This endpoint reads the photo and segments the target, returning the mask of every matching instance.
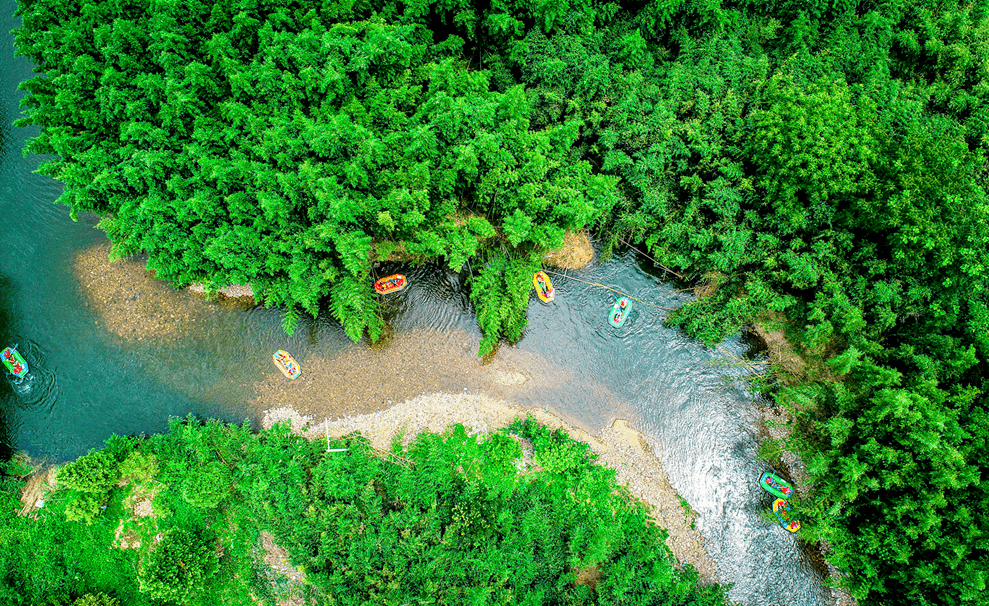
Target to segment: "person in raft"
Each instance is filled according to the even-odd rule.
[[[627,302],[624,298],[619,301],[619,307],[622,309],[626,308]],[[613,321],[617,322],[620,319],[621,315],[621,310],[617,311],[614,316]]]
[[[792,490],[788,487],[779,485],[777,482],[770,477],[766,477],[766,484],[781,491],[784,495],[789,496]]]
[[[542,276],[538,276],[537,280],[538,280],[541,289],[547,297],[553,289],[549,288]]]

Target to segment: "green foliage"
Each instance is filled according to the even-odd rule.
[[[72,603],[72,606],[119,606],[118,600],[104,593],[95,593],[91,594],[88,594],[77,599]]]
[[[159,473],[159,467],[156,459],[153,454],[143,452],[138,450],[134,450],[120,464],[118,470],[120,477],[132,481],[140,483],[147,483]]]
[[[154,517],[136,523],[121,502],[131,488],[113,487],[101,522],[89,525],[66,520],[62,504],[78,496],[91,499],[95,494],[62,488],[33,522],[4,507],[0,525],[6,548],[0,551],[0,601],[16,606],[56,603],[152,605],[162,603],[250,606],[249,586],[269,588],[256,595],[272,595],[257,532],[268,529],[306,576],[305,587],[344,604],[428,602],[458,604],[467,599],[486,599],[486,603],[515,604],[537,595],[552,603],[613,603],[617,600],[646,603],[719,605],[726,603],[722,587],[697,587],[693,569],[680,570],[665,543],[665,533],[649,521],[645,507],[614,481],[615,472],[593,465],[585,446],[529,420],[517,422],[513,430],[537,443],[537,456],[546,463],[541,471],[520,474],[515,465],[523,453],[517,441],[503,432],[472,436],[459,424],[440,434],[421,433],[404,449],[398,439],[384,456],[357,434],[338,441],[347,453],[326,453],[322,440],[311,443],[291,434],[286,423],[254,435],[245,427],[188,419],[171,422],[171,431],[142,440],[127,466],[148,469],[147,461],[157,461],[158,472],[146,482],[158,486]],[[207,509],[187,504],[191,484],[225,475],[214,456],[234,461],[232,496]],[[575,569],[597,567],[603,575],[595,593],[575,583]],[[135,535],[147,546],[139,552],[117,547],[118,532]],[[21,483],[9,480],[0,494],[15,499]]]
[[[203,590],[204,582],[217,572],[218,564],[214,540],[204,533],[187,531],[179,528],[173,528],[164,533],[159,543],[147,554],[142,562],[139,575],[141,591],[156,599],[172,601],[187,602],[194,594]]]
[[[0,474],[7,476],[20,477],[24,477],[28,475],[34,470],[30,463],[29,457],[21,453],[14,453],[10,459],[5,461],[0,461]]]
[[[783,445],[777,440],[770,438],[764,438],[759,444],[757,451],[760,459],[767,462],[775,462],[779,461],[783,452]]]
[[[232,486],[233,478],[229,468],[218,462],[211,462],[200,468],[190,472],[183,482],[182,494],[184,499],[192,505],[205,509],[211,509],[217,507],[228,495]]]
[[[57,471],[56,480],[61,484],[81,492],[92,493],[104,493],[119,479],[119,462],[109,453],[103,450],[93,451],[71,463],[67,464]]]
[[[6,575],[0,589],[4,603],[28,606],[56,596],[61,604],[125,603],[140,606],[162,603],[247,606],[253,603],[247,585],[270,586],[268,577],[257,578],[262,552],[253,550],[259,529],[270,530],[306,576],[306,586],[343,604],[424,602],[455,604],[484,595],[488,603],[515,604],[537,595],[555,603],[613,603],[616,599],[669,604],[725,604],[721,587],[697,587],[693,569],[679,570],[665,542],[665,533],[649,521],[645,507],[614,482],[614,472],[592,464],[585,447],[530,420],[516,423],[514,430],[532,439],[547,464],[542,471],[520,474],[515,466],[522,453],[517,441],[504,432],[473,436],[460,424],[440,434],[418,434],[404,450],[399,441],[383,456],[358,434],[337,442],[349,451],[327,454],[321,441],[310,442],[292,435],[285,423],[258,434],[234,426],[189,419],[171,424],[171,432],[142,440],[139,451],[158,460],[159,472],[149,481],[160,488],[154,507],[172,510],[135,525],[120,501],[128,488],[113,488],[102,524],[68,522],[60,508],[66,491],[89,497],[93,494],[62,488],[34,521],[6,511],[0,519],[0,535],[9,539],[0,557]],[[214,463],[197,463],[207,453],[236,459],[234,498],[226,498],[208,511],[188,504],[183,474],[216,468]],[[575,569],[597,567],[603,575],[595,593],[575,583]],[[118,524],[124,534],[133,532],[148,546],[139,553],[116,546]]]
[[[476,314],[483,334],[478,355],[483,355],[493,350],[500,333],[510,340],[518,340],[522,335],[526,325],[526,311],[532,287],[532,275],[539,269],[538,258],[529,257],[513,258],[501,252],[495,252],[489,257],[488,262],[471,281],[471,298],[477,309]]]
[[[66,511],[74,495],[93,500],[97,495],[63,488],[47,499],[45,507],[37,511],[38,519],[19,516],[20,506],[19,499],[24,482],[0,478],[0,541],[4,545],[0,552],[0,603],[16,606],[34,606],[47,603],[67,605],[89,593],[113,595],[121,603],[144,605],[149,603],[140,599],[134,573],[137,562],[136,553],[113,548],[115,522],[122,514],[118,499],[110,498],[107,509],[94,524],[67,520]]]
[[[597,456],[590,452],[589,446],[572,439],[561,430],[552,431],[545,427],[538,424],[530,414],[525,421],[516,421],[512,429],[533,442],[535,462],[549,472],[562,474],[573,473],[586,468],[588,464],[596,460]]]
[[[105,493],[82,492],[77,490],[73,490],[68,499],[65,511],[66,519],[70,521],[83,521],[87,523],[92,523],[95,518],[100,515],[102,506],[108,495]]]
[[[845,82],[826,76],[811,82],[800,81],[807,74],[791,72],[787,64],[768,82],[760,97],[766,110],[756,110],[750,117],[749,158],[763,168],[755,185],[764,189],[766,203],[772,205],[773,223],[778,225],[781,234],[823,230],[834,222],[839,200],[859,192],[868,185],[869,163],[875,159],[877,145],[868,129],[863,127],[876,121],[869,103],[853,104],[850,90]],[[817,275],[813,268],[799,268],[793,265],[794,287],[806,289],[817,285]]]
[[[486,446],[486,458],[493,470],[506,474],[514,473],[515,468],[515,462],[519,460],[523,454],[519,443],[504,433],[494,433],[489,436]]]
[[[614,485],[614,473],[590,464],[583,447],[530,421],[511,430],[544,437],[562,465],[569,452],[581,453],[564,474],[547,470],[532,476],[519,476],[514,461],[521,453],[516,441],[501,433],[482,437],[468,435],[462,426],[451,427],[443,434],[419,434],[406,449],[383,461],[366,455],[371,452],[364,440],[351,441],[349,456],[306,454],[315,464],[309,481],[290,464],[278,486],[284,496],[255,501],[255,505],[293,556],[293,562],[306,568],[308,581],[335,588],[341,603],[393,602],[402,603],[431,599],[439,603],[458,603],[475,595],[487,595],[487,603],[517,603],[537,594],[547,601],[593,603],[610,600],[573,583],[573,568],[597,564],[611,584],[609,591],[631,600],[662,601],[666,603],[723,603],[723,594],[716,588],[697,590],[690,581],[680,584],[661,532],[648,524],[643,507]],[[298,447],[281,442],[299,440],[286,435],[273,445],[283,458]],[[301,521],[289,518],[302,511]]]

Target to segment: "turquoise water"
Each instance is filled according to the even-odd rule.
[[[239,422],[251,416],[252,385],[272,370],[269,353],[279,348],[291,351],[302,363],[310,355],[330,356],[354,348],[334,321],[324,318],[303,320],[294,337],[283,334],[278,311],[216,306],[193,336],[136,345],[105,333],[72,272],[72,261],[80,251],[105,241],[92,216],[71,220],[66,207],[54,204],[61,186],[33,173],[42,159],[20,154],[26,140],[37,132],[10,126],[19,115],[17,83],[32,76],[31,64],[11,52],[13,36],[6,33],[6,50],[0,57],[0,206],[4,219],[0,234],[0,346],[18,343],[32,367],[31,382],[0,381],[0,448],[21,450],[56,461],[72,458],[100,445],[109,435],[149,433],[165,430],[169,418],[190,413]],[[754,396],[733,378],[737,371],[721,364],[725,356],[662,325],[663,310],[636,302],[626,325],[616,330],[606,323],[614,292],[555,275],[556,301],[541,305],[534,296],[529,311],[529,328],[513,352],[537,354],[549,365],[565,369],[569,378],[552,391],[535,394],[519,404],[545,406],[575,424],[593,431],[622,416],[649,435],[676,488],[699,514],[697,523],[725,581],[735,582],[731,597],[744,604],[823,604],[826,594],[795,539],[758,516],[772,500],[754,481],[768,467],[755,456],[757,419]],[[433,266],[407,270],[412,285],[389,301],[385,312],[396,332],[425,328],[462,331],[480,338],[462,277]],[[688,300],[631,251],[573,274],[582,281],[603,283],[660,307],[671,308]],[[13,1],[4,0],[2,31],[14,28]],[[727,350],[741,354],[747,347],[736,338],[722,344]],[[765,587],[791,587],[786,598]]]

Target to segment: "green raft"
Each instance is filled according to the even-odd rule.
[[[792,485],[778,476],[770,472],[762,473],[759,481],[760,485],[767,491],[775,496],[785,499],[790,499],[793,495],[793,490]]]
[[[27,362],[17,350],[17,344],[13,346],[7,347],[0,354],[0,358],[5,366],[12,375],[19,377],[23,377],[28,373],[29,369]]]
[[[630,300],[626,297],[623,296],[616,301],[611,311],[609,322],[613,327],[621,327],[627,319],[631,307]]]

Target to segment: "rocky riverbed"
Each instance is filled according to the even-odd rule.
[[[214,306],[231,307],[246,309],[254,305],[253,294],[249,287],[235,285],[219,291],[210,302],[201,294],[205,292],[200,284],[177,291],[169,282],[154,278],[153,273],[147,269],[147,255],[139,255],[114,261],[110,260],[110,242],[84,249],[75,259],[74,270],[87,304],[95,309],[107,331],[129,341],[170,341],[194,333],[205,316],[213,313]]]

